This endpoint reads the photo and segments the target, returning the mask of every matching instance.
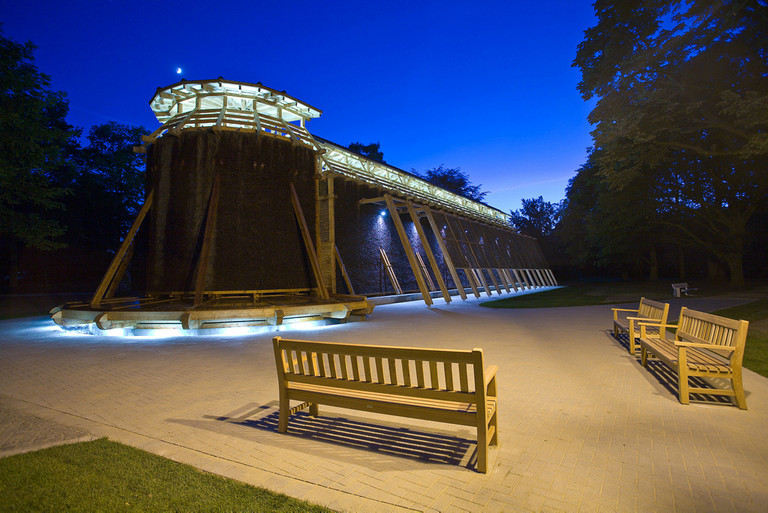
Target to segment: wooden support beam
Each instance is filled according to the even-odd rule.
[[[467,299],[466,293],[457,273],[456,269],[449,254],[441,233],[436,224],[430,208],[425,204],[422,209],[435,236],[439,247],[443,255],[443,259],[448,269],[460,295],[463,300]]]
[[[438,265],[416,212],[412,202],[408,201],[406,203],[409,213],[414,224],[429,262],[444,298],[447,303],[451,302],[451,298],[446,285],[443,279]],[[440,239],[440,233],[435,233],[436,238]],[[425,273],[429,278],[429,276],[425,268]]]
[[[473,270],[480,268],[479,262],[470,242],[467,234],[459,218],[456,216],[456,221],[460,229],[462,237],[469,250],[471,256],[474,264]],[[476,275],[484,288],[487,295],[492,297],[492,293],[481,271],[480,273]]]
[[[130,262],[134,254],[135,246],[131,244],[116,273],[104,297],[107,299],[113,298],[119,285],[126,273]]]
[[[356,295],[352,285],[345,266],[342,260],[337,246],[334,244],[335,255],[336,261],[340,269],[343,278],[346,284],[348,291],[350,295]]]
[[[498,294],[500,295],[502,294],[501,287],[498,282],[492,268],[488,268],[487,271],[490,276],[492,282]]]
[[[329,294],[322,277],[321,271],[318,260],[309,230],[302,210],[300,204],[298,196],[293,183],[290,183],[291,200],[297,220],[310,261],[314,276],[318,285],[318,290],[322,299],[329,299]]]
[[[384,249],[383,248],[379,248],[381,258],[383,265],[384,265],[393,287],[395,293],[399,295],[403,293],[402,289],[397,278],[395,274],[392,266]]]
[[[477,278],[474,274],[473,270],[469,268],[462,268],[462,269],[471,288],[475,297],[479,299],[480,295],[478,288]]]
[[[148,195],[133,224],[114,257],[107,271],[103,277],[98,287],[91,300],[90,305],[91,308],[98,308],[113,280],[129,248],[133,242],[135,236],[150,209],[153,202],[154,189]]]
[[[530,289],[530,287],[527,283],[521,276],[522,275],[518,273],[518,270],[513,268],[512,271],[516,279],[520,284],[520,285],[523,290]]]
[[[213,237],[218,208],[218,204],[220,187],[220,174],[217,172],[215,176],[207,211],[203,242],[196,272],[196,283],[195,290],[194,305],[197,306],[202,303],[209,258],[211,241]]]
[[[421,255],[418,251],[414,250],[414,253],[417,259],[420,268],[425,279],[427,286],[430,291],[436,291],[437,289],[431,276],[428,271]]]
[[[411,245],[408,239],[403,225],[394,203],[392,196],[388,194],[385,194],[386,203],[402,245],[407,257],[420,291],[425,302],[429,307],[433,303],[423,276],[419,267]]]

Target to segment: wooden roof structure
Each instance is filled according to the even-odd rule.
[[[183,81],[157,90],[149,104],[162,125],[149,136],[144,137],[145,146],[152,143],[165,132],[177,133],[186,128],[212,128],[224,130],[245,130],[288,139],[297,144],[304,144],[314,148],[319,154],[322,173],[330,173],[367,184],[389,193],[426,205],[509,229],[509,214],[480,202],[474,201],[430,183],[419,177],[390,165],[371,160],[344,147],[312,135],[306,128],[306,121],[321,116],[321,111],[288,95],[285,91],[277,91],[258,83],[254,84],[224,80],[220,77],[214,80]]]

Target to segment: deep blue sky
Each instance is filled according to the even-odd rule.
[[[85,128],[111,120],[155,129],[159,125],[148,104],[156,88],[185,79],[223,78],[246,82],[258,82],[296,97],[323,111],[322,117],[307,124],[310,132],[340,144],[380,142],[386,162],[403,169],[422,171],[436,166],[459,167],[489,192],[485,202],[505,211],[520,208],[521,199],[542,196],[549,202],[562,200],[567,182],[586,159],[590,127],[586,119],[591,105],[582,101],[575,87],[581,75],[571,65],[584,30],[595,22],[590,0],[506,1],[396,1],[379,3],[327,1],[196,1],[175,2],[66,0],[26,2],[1,2],[0,15],[4,35],[19,42],[30,40],[38,46],[35,64],[52,78],[52,88],[65,91],[70,99],[70,122]]]

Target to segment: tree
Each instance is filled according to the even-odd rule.
[[[66,123],[65,118],[68,112],[68,104],[64,93],[50,90],[50,79],[34,65],[34,45],[30,42],[19,44],[0,35],[0,220],[0,238],[2,242],[3,276],[7,276],[9,288],[13,290],[16,286],[18,258],[22,248],[27,246],[45,249],[59,247],[63,244],[55,239],[65,231],[57,220],[55,211],[62,206],[61,199],[67,193],[66,189],[55,185],[53,177],[65,162],[65,155],[76,143],[78,131]]]
[[[551,236],[559,220],[561,204],[557,203],[545,202],[542,196],[537,197],[539,198],[522,199],[522,208],[519,210],[514,210],[510,212],[510,223],[515,230],[522,234],[530,236],[539,239]]]
[[[599,98],[588,119],[594,124],[595,164],[612,193],[630,189],[637,199],[655,197],[663,201],[656,218],[676,231],[679,237],[689,245],[702,247],[728,266],[732,285],[743,285],[742,263],[747,224],[768,191],[768,11],[763,1],[727,0],[716,2],[701,0],[640,0],[632,2],[596,0],[595,7],[598,23],[587,31],[573,63],[583,71],[579,88],[584,99]]]
[[[67,200],[69,238],[91,247],[110,251],[116,250],[120,242],[129,230],[144,200],[145,166],[141,155],[133,152],[133,146],[141,144],[141,137],[149,132],[143,127],[109,122],[91,128],[88,135],[89,144],[79,154],[79,171],[70,185],[72,196]]]
[[[418,176],[433,184],[468,198],[474,201],[482,202],[488,191],[481,191],[482,184],[474,185],[469,181],[468,175],[460,170],[460,168],[445,168],[442,163],[439,167],[428,170],[423,174],[413,172]]]
[[[352,151],[373,160],[381,163],[385,163],[383,156],[383,152],[381,152],[379,142],[364,145],[358,142],[354,142],[349,144],[348,148]]]

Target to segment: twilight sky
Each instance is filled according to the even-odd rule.
[[[64,0],[2,1],[0,19],[4,36],[19,42],[30,40],[38,46],[35,62],[41,71],[51,76],[53,89],[65,91],[70,101],[70,123],[85,128],[109,121],[145,126],[152,131],[159,125],[148,104],[156,89],[185,79],[196,80],[223,77],[232,81],[260,82],[322,110],[324,115],[306,125],[310,132],[339,144],[380,142],[386,162],[405,170],[423,171],[438,166],[459,167],[489,192],[485,202],[504,211],[521,208],[521,199],[542,196],[553,203],[563,198],[566,184],[586,158],[590,127],[586,119],[592,104],[583,102],[575,88],[581,76],[571,65],[584,30],[595,22],[590,0],[426,1],[417,0],[372,2],[231,0],[224,2],[189,0],[183,2]]]

